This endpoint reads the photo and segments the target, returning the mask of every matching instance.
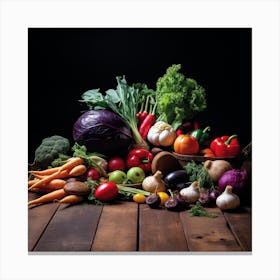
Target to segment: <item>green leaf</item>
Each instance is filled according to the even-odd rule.
[[[106,91],[105,100],[108,102],[116,103],[115,104],[120,102],[120,97],[119,97],[117,92],[115,90],[111,89],[110,89]]]

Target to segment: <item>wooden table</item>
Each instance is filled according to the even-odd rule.
[[[151,209],[148,205],[132,202],[120,202],[109,205],[101,206],[83,203],[75,205],[52,203],[30,207],[28,211],[28,250],[34,252],[133,252],[186,252],[190,251],[197,252],[251,252],[251,208],[241,207],[238,211],[228,212],[223,212],[216,208],[206,208],[207,212],[217,214],[218,218],[198,217],[191,217],[187,210],[179,213],[161,209]],[[34,198],[35,194],[29,193],[29,199]]]

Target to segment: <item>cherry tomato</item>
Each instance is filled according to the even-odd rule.
[[[99,179],[100,175],[97,169],[93,168],[89,168],[86,174],[87,179],[88,178],[92,178],[90,179],[95,180]]]
[[[133,200],[138,203],[145,203],[146,199],[145,195],[144,195],[140,193],[137,193],[139,194],[135,194],[133,197]]]
[[[199,151],[199,144],[196,138],[192,136],[183,134],[182,134],[178,136],[177,137],[174,142],[174,151],[179,154],[190,155],[194,155],[198,153]]]
[[[108,168],[110,172],[117,170],[125,171],[126,167],[125,162],[121,157],[114,157],[110,159],[109,158],[108,164]]]
[[[94,193],[95,198],[101,201],[102,202],[107,202],[112,200],[117,197],[118,192],[118,188],[116,184],[113,182],[107,182],[100,184],[96,189]]]

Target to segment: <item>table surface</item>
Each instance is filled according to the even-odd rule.
[[[28,252],[138,252],[238,252],[252,252],[251,213],[251,208],[243,207],[233,212],[223,212],[216,207],[205,208],[208,212],[218,214],[217,218],[199,217],[191,217],[187,210],[180,212],[174,212],[163,209],[151,209],[147,204],[138,204],[134,202],[119,202],[104,206],[82,203],[75,205],[52,203],[29,207],[28,212]],[[37,194],[29,193],[29,200],[35,198]]]

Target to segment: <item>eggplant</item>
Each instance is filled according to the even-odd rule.
[[[167,184],[169,189],[173,190],[177,190],[181,188],[188,180],[188,175],[186,171],[187,170],[177,170],[168,174],[164,179],[165,183]]]

